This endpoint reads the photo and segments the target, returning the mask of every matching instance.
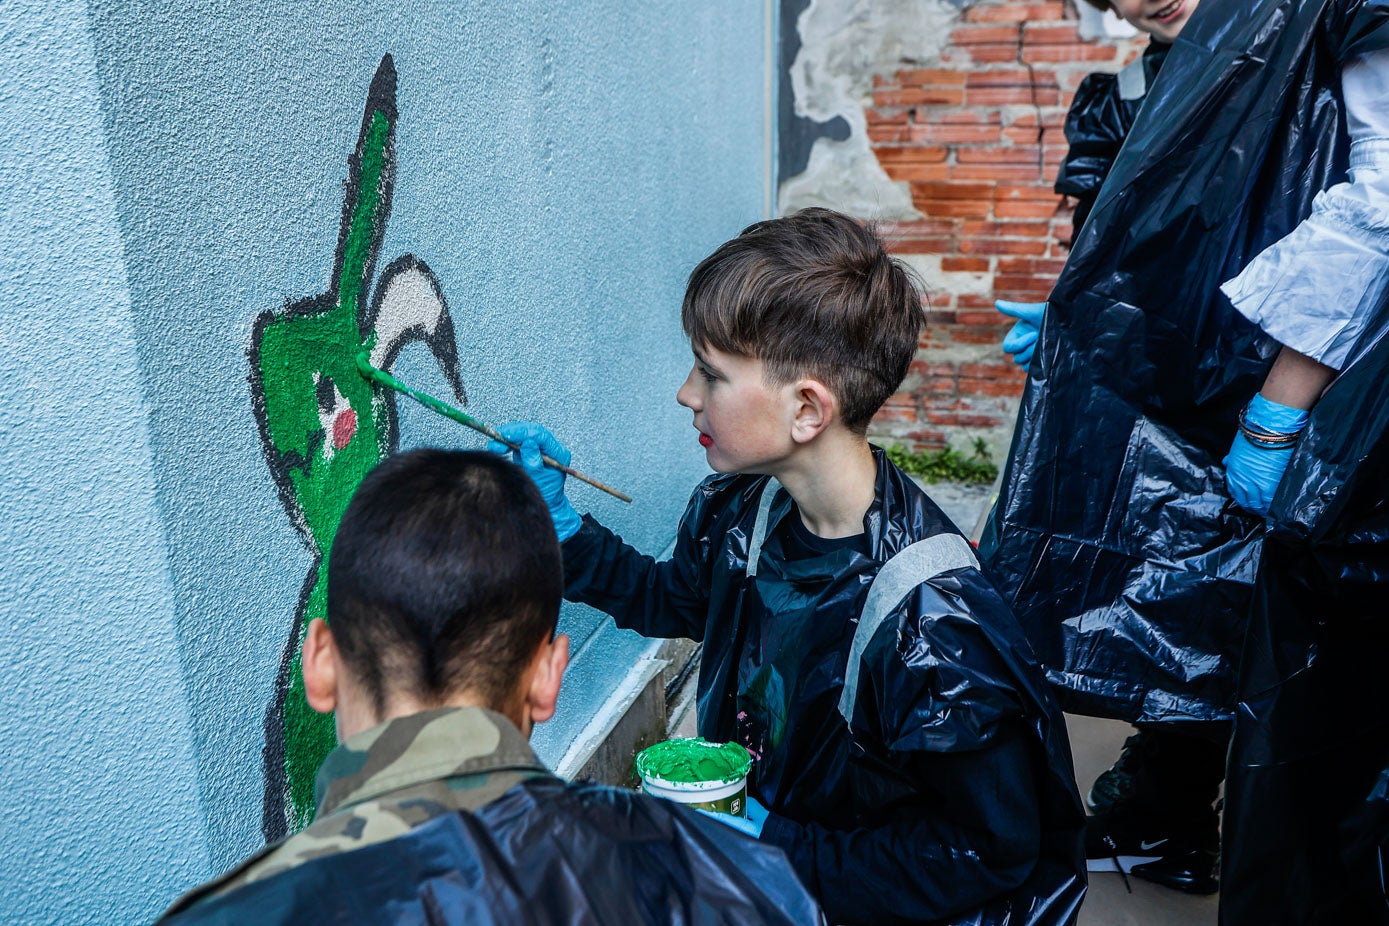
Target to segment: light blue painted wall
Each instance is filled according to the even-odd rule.
[[[687,414],[672,398],[689,364],[677,317],[684,277],[703,255],[762,214],[766,200],[764,3],[749,0],[516,2],[385,0],[368,4],[270,0],[252,4],[10,0],[0,18],[14,61],[0,78],[0,108],[9,127],[1,142],[0,403],[0,526],[11,554],[0,561],[0,668],[8,682],[0,696],[0,916],[17,921],[108,922],[147,919],[180,891],[259,846],[263,715],[310,556],[280,507],[261,449],[248,389],[246,352],[255,315],[326,288],[336,239],[347,156],[355,143],[368,83],[384,52],[399,70],[396,192],[380,265],[408,251],[430,263],[451,306],[472,411],[488,420],[539,417],[569,443],[580,467],[634,495],[631,508],[579,487],[572,497],[649,553],[666,548],[691,487],[706,471]],[[537,740],[552,761],[602,706],[610,684],[646,644],[573,607],[562,618],[583,653],[557,717]],[[402,444],[477,445],[470,436],[412,407],[402,409]],[[447,389],[424,349],[408,348],[395,369],[401,377],[439,395]]]

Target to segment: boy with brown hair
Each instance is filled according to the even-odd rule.
[[[358,487],[336,533],[329,562],[328,623],[315,619],[308,628],[302,663],[307,697],[314,710],[333,713],[341,745],[326,758],[316,784],[317,810],[313,824],[180,900],[166,915],[175,923],[335,924],[352,922],[559,923],[799,924],[823,921],[781,853],[747,839],[682,806],[617,788],[563,782],[546,769],[526,743],[533,725],[552,717],[568,657],[568,638],[555,634],[562,584],[560,555],[545,504],[526,475],[493,453],[418,449],[383,461]]]
[[[501,429],[544,494],[563,544],[567,598],[594,605],[645,636],[689,637],[704,643],[698,695],[699,733],[710,740],[740,742],[754,754],[746,830],[783,849],[834,923],[1064,924],[1073,921],[1084,891],[1080,810],[1063,723],[1011,613],[979,569],[970,545],[923,492],[865,439],[868,422],[908,371],[923,320],[919,291],[904,267],[888,255],[877,237],[853,219],[822,208],[752,225],[700,264],[690,278],[681,318],[696,360],[676,399],[690,410],[714,474],[697,487],[682,521],[671,560],[645,557],[591,518],[580,518],[564,497],[562,474],[539,463],[542,452],[565,463],[569,453],[544,427],[519,422]]]

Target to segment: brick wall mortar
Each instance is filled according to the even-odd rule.
[[[1071,230],[1071,205],[1051,191],[1066,145],[1062,126],[1076,88],[1086,73],[1117,70],[1141,53],[1144,39],[1080,39],[1078,14],[1069,0],[980,0],[966,10],[938,61],[918,62],[891,73],[873,75],[873,101],[866,111],[867,132],[877,160],[891,179],[907,184],[921,219],[880,225],[891,249],[921,273],[928,289],[928,326],[907,379],[875,420],[872,435],[928,451],[950,444],[963,448],[982,436],[1000,462],[1006,450],[1025,377],[998,346],[1013,321],[994,310],[993,300],[1043,301],[1065,261]]]

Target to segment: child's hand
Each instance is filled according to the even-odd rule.
[[[1004,352],[1014,355],[1014,361],[1020,366],[1027,367],[1033,354],[1046,308],[1046,303],[1019,303],[996,299],[995,306],[1000,313],[1019,319],[1007,335],[1001,345]]]
[[[577,533],[582,523],[580,517],[567,499],[564,492],[565,474],[542,462],[542,453],[567,466],[571,458],[570,452],[550,431],[540,424],[529,422],[510,422],[497,429],[504,439],[520,446],[520,450],[516,451],[499,441],[490,441],[487,447],[489,451],[509,457],[524,469],[539,489],[549,509],[558,538],[562,542]]]
[[[1259,515],[1266,515],[1292,454],[1295,441],[1308,421],[1308,412],[1276,403],[1256,394],[1241,417],[1241,429],[1235,436],[1230,452],[1224,460],[1227,487],[1233,500],[1244,509]]]
[[[740,817],[729,814],[698,809],[699,812],[730,827],[755,838],[759,838],[767,816],[767,811],[755,799],[747,798],[746,817]]]

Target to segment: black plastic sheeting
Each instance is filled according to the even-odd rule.
[[[284,873],[203,902],[166,922],[180,926],[277,926],[281,924],[506,924],[675,924],[687,926],[739,923],[812,924],[825,922],[816,905],[795,878],[782,855],[704,816],[647,796],[600,786],[568,785],[554,778],[537,778],[514,787],[474,813],[449,813],[419,826],[399,838],[302,864]]]
[[[1072,219],[1074,232],[1078,234],[1088,217],[1106,178],[1146,99],[1146,88],[1151,88],[1171,46],[1165,43],[1151,41],[1137,64],[1143,70],[1145,93],[1126,98],[1118,73],[1098,72],[1087,75],[1079,85],[1065,119],[1064,132],[1067,142],[1067,154],[1059,167],[1054,192],[1074,197],[1077,201]]]
[[[1236,413],[1260,386],[1279,346],[1236,313],[1217,287],[1308,215],[1315,193],[1345,179],[1348,148],[1338,84],[1338,66],[1353,54],[1389,46],[1389,3],[1348,0],[1205,0],[1172,51],[1051,297],[999,500],[980,547],[996,581],[1006,590],[1068,708],[1084,713],[1147,721],[1236,718],[1223,831],[1223,924],[1389,923],[1385,893],[1389,758],[1389,638],[1389,345],[1383,337],[1389,310],[1382,311],[1312,415],[1265,522],[1242,512],[1227,498],[1221,464],[1236,430]]]
[[[1287,234],[1309,213],[1314,194],[1345,177],[1348,148],[1337,91],[1337,58],[1324,39],[1352,4],[1206,0],[1176,43],[1051,296],[998,501],[980,546],[986,566],[1008,596],[1070,710],[1136,721],[1228,719],[1234,704],[1236,670],[1264,522],[1232,505],[1221,465],[1236,430],[1236,414],[1261,385],[1279,346],[1236,312],[1218,289],[1262,249]],[[1320,409],[1284,484],[1291,485],[1328,423]]]
[[[1375,490],[1360,497],[1366,507],[1313,545],[1283,538],[1281,525],[1267,542],[1242,667],[1240,702],[1226,788],[1222,854],[1221,922],[1227,926],[1378,926],[1389,922],[1389,738],[1389,611],[1385,599],[1389,561],[1384,499],[1389,483],[1383,436],[1389,421],[1379,420]],[[1389,376],[1389,363],[1380,362],[1380,375]]]
[[[835,923],[929,922],[962,926],[1016,926],[1072,923],[1085,890],[1081,810],[1062,718],[1016,622],[996,591],[973,566],[946,571],[914,587],[878,629],[863,655],[852,728],[839,711],[849,653],[871,580],[885,561],[918,539],[959,532],[907,477],[878,452],[877,496],[865,517],[867,553],[845,547],[823,556],[787,561],[780,524],[798,516],[783,489],[774,496],[756,576],[747,576],[749,549],[766,476],[715,476],[697,489],[682,522],[672,559],[657,564],[591,519],[564,546],[567,597],[592,604],[643,635],[702,639],[704,651],[698,691],[699,733],[710,740],[742,742],[755,755],[748,791],[771,811],[761,838],[783,848]]]

